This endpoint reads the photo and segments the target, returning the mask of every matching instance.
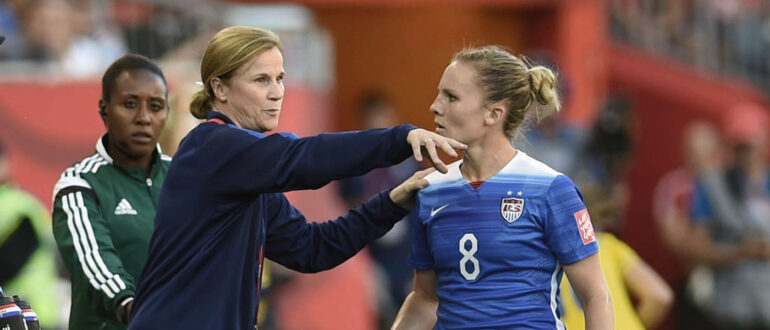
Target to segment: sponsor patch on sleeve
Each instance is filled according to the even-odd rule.
[[[581,238],[584,245],[588,244],[595,241],[595,235],[589,215],[587,209],[582,209],[574,214]]]

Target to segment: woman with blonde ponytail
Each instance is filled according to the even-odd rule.
[[[569,178],[518,150],[510,141],[519,134],[523,123],[531,119],[538,119],[558,110],[560,106],[556,90],[556,76],[548,68],[537,66],[496,46],[462,50],[456,55],[445,70],[438,85],[438,95],[431,106],[437,133],[468,145],[463,159],[451,164],[446,175],[435,173],[425,176],[430,185],[418,192],[416,202],[409,217],[413,227],[413,243],[409,261],[415,269],[415,287],[402,306],[393,329],[456,329],[479,328],[512,329],[565,329],[560,317],[558,288],[561,278],[566,273],[586,312],[586,329],[613,329],[613,316],[609,293],[599,265],[598,248],[588,213],[577,188]]]
[[[264,135],[277,127],[284,94],[283,50],[275,32],[255,27],[229,27],[217,33],[210,42],[202,58],[201,71],[202,90],[194,96],[190,109],[193,116],[207,120],[195,128],[183,139],[171,165],[159,199],[148,259],[140,279],[129,325],[131,329],[254,329],[258,307],[263,257],[300,272],[317,272],[334,267],[356,254],[368,243],[384,234],[409,211],[416,190],[425,186],[423,171],[393,189],[383,191],[359,207],[334,220],[309,224],[301,213],[290,204],[282,192],[293,190],[319,188],[331,181],[363,174],[373,169],[395,165],[412,155],[420,162],[424,151],[439,171],[446,172],[446,167],[436,155],[439,148],[454,158],[464,145],[444,136],[408,125],[384,129],[321,135],[303,138],[280,134]]]

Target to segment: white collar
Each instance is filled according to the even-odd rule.
[[[106,133],[103,135],[97,140],[96,145],[96,152],[102,157],[110,164],[113,164],[113,160],[111,156],[107,153],[106,148],[103,142],[104,137],[107,135]],[[159,142],[156,147],[157,150],[159,155],[162,155],[162,151]]]

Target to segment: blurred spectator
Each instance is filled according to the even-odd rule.
[[[23,34],[24,32],[21,23],[21,18],[19,15],[19,8],[23,5],[23,1],[19,0],[0,1],[0,33],[6,37],[3,47],[0,47],[0,60],[13,59],[15,60],[22,59],[28,56],[26,40]]]
[[[701,306],[719,327],[725,329],[770,329],[770,173],[767,162],[767,129],[768,125],[767,110],[755,105],[739,105],[726,112],[724,130],[733,157],[731,167],[723,173],[704,173],[699,176],[693,202],[693,216],[696,222],[695,231],[689,242],[700,253],[693,255],[697,260],[711,267],[700,272],[710,276],[703,276],[691,286]]]
[[[376,266],[377,277],[375,285],[380,329],[389,329],[395,319],[399,308],[411,289],[410,285],[413,277],[412,267],[407,264],[411,241],[409,221],[400,221],[386,234],[369,245],[369,251]],[[348,208],[355,208],[383,189],[388,189],[409,177],[418,169],[418,164],[410,158],[403,162],[390,168],[376,169],[362,176],[340,181],[340,193]],[[380,128],[393,126],[398,123],[394,106],[388,98],[379,93],[371,93],[363,98],[359,106],[359,110],[362,129]]]
[[[693,227],[690,221],[690,208],[695,188],[695,175],[717,171],[721,169],[720,137],[716,127],[706,122],[695,122],[687,126],[684,133],[682,146],[685,162],[683,166],[664,175],[657,184],[653,198],[653,213],[656,218],[659,235],[665,245],[680,261],[675,266],[674,274],[670,282],[676,295],[676,303],[674,307],[675,324],[677,329],[707,329],[703,315],[699,312],[686,292],[688,277],[693,267],[692,248],[690,237],[693,233]]]
[[[567,175],[571,174],[576,162],[577,155],[584,140],[584,135],[581,131],[558,120],[557,116],[549,116],[541,121],[535,128],[530,130],[525,133],[526,141],[523,146],[522,150],[534,158],[539,160],[548,165],[552,168]]]
[[[172,2],[156,2],[121,0],[115,0],[113,4],[113,14],[116,22],[120,27],[130,52],[142,54],[151,58],[160,58],[190,38],[198,35],[204,25],[203,21],[195,11],[196,7],[206,6],[202,1],[198,1],[192,6],[187,2],[176,3]],[[207,34],[206,42],[212,35]],[[200,49],[195,49],[198,54]]]
[[[615,316],[615,329],[629,330],[651,328],[659,324],[667,313],[673,301],[673,293],[663,279],[637,255],[633,249],[612,234],[604,231],[618,221],[622,207],[622,200],[612,192],[612,187],[585,186],[581,188],[594,227],[597,231],[596,237],[600,248],[599,256],[602,267],[612,298],[613,309]],[[568,330],[585,329],[585,322],[582,309],[565,276],[562,280],[562,303],[564,307],[562,318]]]
[[[10,180],[9,161],[4,153],[2,145],[0,145],[0,283],[8,296],[19,295],[30,304],[37,313],[43,328],[56,328],[59,321],[57,291],[56,287],[58,279],[55,263],[55,251],[51,228],[50,218],[46,209],[37,199],[28,193],[13,186]]]
[[[610,30],[614,38],[654,52],[686,61],[700,68],[723,74],[739,76],[766,89],[770,86],[770,63],[766,55],[770,48],[770,2],[759,0],[709,0],[705,1],[683,0],[665,0],[647,1],[625,0],[608,0]]]
[[[14,1],[0,7],[0,13],[4,20],[3,24],[11,27],[13,50],[3,51],[3,58],[31,60],[49,63],[55,69],[74,76],[82,76],[94,74],[103,70],[115,59],[125,53],[126,49],[122,41],[106,21],[100,20],[104,15],[98,11],[100,2],[88,0],[31,0],[27,1]]]
[[[613,190],[613,195],[618,197],[620,204],[624,206],[629,195],[626,184],[625,175],[633,156],[633,140],[632,109],[630,103],[622,97],[612,96],[608,100],[590,131],[576,164],[574,179],[579,186],[588,185],[595,185],[606,186]],[[607,231],[615,232],[619,229],[606,227]],[[620,223],[613,223],[612,226],[616,226]]]

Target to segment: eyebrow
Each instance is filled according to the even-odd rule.
[[[262,76],[271,76],[267,73],[265,72],[261,72],[253,75],[252,77],[255,78]],[[285,71],[281,71],[278,75],[279,76],[284,76],[286,75]]]
[[[134,94],[131,93],[127,94],[123,94],[122,96],[126,98],[141,98],[141,96],[137,94]],[[167,98],[163,97],[154,96],[150,96],[148,97],[152,100],[161,100],[165,102]]]
[[[449,88],[439,88],[439,91],[445,93],[456,95],[457,95],[457,92]]]

